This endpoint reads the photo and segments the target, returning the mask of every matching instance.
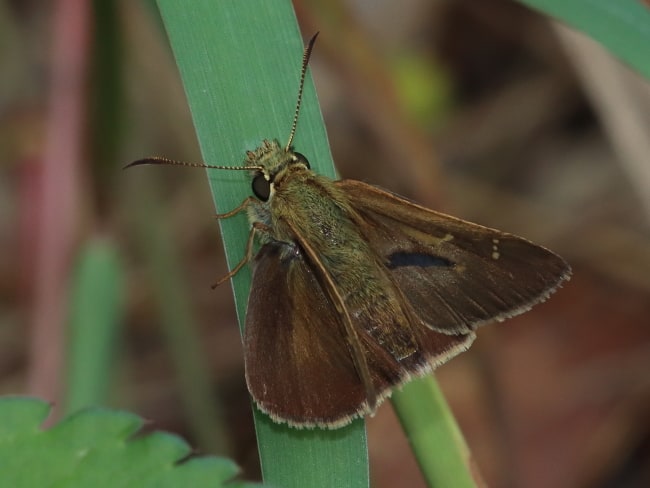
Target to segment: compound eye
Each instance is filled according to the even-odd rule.
[[[264,202],[267,202],[270,196],[271,188],[271,183],[265,177],[264,173],[257,173],[254,177],[252,181],[252,190],[255,196]]]
[[[293,152],[295,158],[293,162],[302,164],[305,166],[309,169],[310,169],[310,165],[308,160],[307,159],[303,154],[297,152]]]

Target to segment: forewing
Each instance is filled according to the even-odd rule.
[[[322,425],[345,420],[361,410],[365,399],[365,392],[357,374],[347,343],[341,332],[340,320],[326,298],[312,271],[308,267],[299,251],[288,245],[274,242],[263,246],[255,257],[252,286],[249,298],[244,341],[247,384],[258,407],[276,420],[299,426]]]
[[[332,428],[347,424],[354,418],[372,412],[372,408],[368,405],[365,388],[356,369],[352,351],[340,317],[322,289],[315,271],[306,260],[299,248],[286,244],[274,242],[263,245],[254,260],[253,282],[249,298],[244,341],[247,385],[255,403],[275,420],[299,427],[318,426]],[[473,339],[473,334],[457,336],[442,334],[418,325],[418,339],[422,350],[414,357],[401,361],[392,355],[390,349],[382,346],[367,332],[372,318],[362,314],[354,325],[377,394],[378,406],[391,390],[412,376],[426,373],[433,367],[468,347]],[[395,324],[395,333],[399,334],[407,324]]]
[[[468,222],[427,209],[379,188],[355,180],[340,180],[335,185],[344,190],[357,215],[352,216],[373,248],[383,259],[399,287],[421,319],[434,329],[452,334],[467,333],[483,323],[507,318],[523,312],[549,296],[570,274],[570,268],[564,260],[549,250],[516,236]]]

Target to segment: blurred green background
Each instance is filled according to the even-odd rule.
[[[437,376],[489,486],[564,487],[648,486],[650,479],[650,96],[648,81],[613,57],[602,46],[516,1],[494,0],[304,2],[294,2],[304,37],[321,30],[311,65],[338,170],[342,176],[374,183],[456,216],[525,236],[562,254],[574,267],[574,278],[549,301],[523,316],[481,330],[472,349],[439,369]],[[212,291],[209,286],[227,271],[205,172],[174,168],[121,171],[123,164],[151,154],[201,162],[185,97],[154,3],[61,1],[0,2],[0,301],[0,394],[33,394],[55,402],[57,416],[91,403],[127,408],[151,420],[154,427],[178,432],[203,451],[234,457],[250,480],[260,476],[252,420],[244,379],[242,353],[230,285]],[[425,486],[390,405],[367,422],[373,487]],[[635,62],[650,58],[650,44],[621,45],[618,54],[647,74],[650,69]],[[648,12],[641,2],[619,2],[640,26]],[[593,0],[594,13],[606,3]],[[241,161],[209,161],[214,164],[237,164]]]

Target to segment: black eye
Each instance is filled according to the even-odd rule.
[[[252,190],[255,196],[264,202],[268,201],[270,194],[271,186],[270,182],[266,179],[263,173],[259,173],[255,175],[252,181]]]
[[[303,164],[304,165],[310,170],[310,166],[309,162],[305,156],[300,153],[296,152],[293,153],[295,157],[294,162]]]

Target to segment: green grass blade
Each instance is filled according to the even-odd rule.
[[[650,78],[650,8],[640,0],[520,0],[525,4],[563,21],[576,28],[583,31],[604,45],[613,53],[643,74],[646,78]]]
[[[300,64],[303,45],[291,3],[287,1],[216,2],[205,0],[186,2],[158,0],[159,6],[182,77],[205,161],[212,164],[239,165],[243,160],[245,151],[257,147],[263,138],[277,138],[283,142],[288,139],[297,91]],[[255,416],[264,479],[280,486],[368,486],[368,464],[364,423],[360,421],[337,431],[299,431],[270,423],[268,418],[256,411]],[[324,127],[313,85],[309,77],[306,85],[300,121],[294,143],[298,150],[308,155],[315,171],[331,176],[335,174]],[[241,172],[211,171],[209,176],[216,207],[222,212],[235,208],[251,192],[247,176]],[[220,223],[227,257],[231,268],[242,258],[249,227],[245,217],[241,215]],[[250,271],[246,268],[232,280],[239,317],[242,324],[250,282]]]
[[[71,313],[68,331],[66,412],[70,413],[82,407],[105,403],[113,369],[116,339],[124,312],[123,293],[123,271],[113,242],[106,239],[95,239],[87,242],[81,254],[74,277],[70,308]]]
[[[423,474],[429,486],[436,487],[473,488],[478,484],[473,478],[471,467],[471,456],[460,430],[433,375],[412,381],[393,393],[392,402]]]

